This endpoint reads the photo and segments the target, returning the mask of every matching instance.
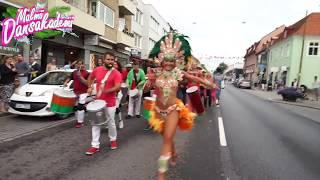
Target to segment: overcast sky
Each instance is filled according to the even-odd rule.
[[[307,9],[309,13],[320,11],[320,1],[316,0],[218,0],[198,0],[194,1],[188,0],[144,0],[145,3],[153,4],[158,11],[175,29],[184,34],[190,36],[190,41],[194,54],[199,57],[207,56],[226,56],[230,57],[237,56],[243,57],[247,48],[252,44],[257,41],[263,36],[272,31],[283,24],[289,26],[305,16]],[[217,64],[214,65],[206,60],[201,60],[211,68]],[[231,60],[226,60],[229,65]]]

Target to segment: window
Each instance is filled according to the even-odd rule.
[[[96,17],[97,17],[97,2],[96,1],[92,1],[92,3],[91,1],[89,5],[90,9],[90,15]]]
[[[286,57],[289,57],[290,55],[290,44],[287,44],[286,47]]]
[[[149,39],[149,48],[151,51],[154,46],[156,42],[156,41],[150,38]]]
[[[152,28],[157,32],[159,32],[159,23],[155,18],[151,16],[151,23],[150,24],[151,28]]]
[[[98,6],[97,10],[98,10],[97,14],[98,16],[97,18],[102,21],[107,25],[113,28],[114,28],[114,11],[110,8],[104,5],[103,3],[99,2],[98,1]]]
[[[135,47],[140,48],[141,48],[141,44],[143,43],[141,43],[142,39],[142,36],[136,33],[134,33],[135,41]]]
[[[308,55],[315,56],[319,55],[318,54],[319,44],[319,42],[310,42],[309,45]]]
[[[142,11],[141,11],[138,9],[136,9],[136,13],[134,17],[136,22],[141,25],[142,25],[142,18],[143,14]]]

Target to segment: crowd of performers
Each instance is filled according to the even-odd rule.
[[[160,155],[158,161],[158,179],[164,179],[169,166],[176,166],[177,154],[175,147],[174,138],[177,127],[183,130],[191,130],[194,124],[194,120],[197,115],[202,115],[205,111],[205,107],[209,107],[217,101],[216,94],[219,89],[210,73],[205,71],[201,66],[198,66],[191,61],[191,48],[185,36],[175,33],[170,33],[158,41],[149,56],[153,61],[152,66],[148,67],[145,73],[140,67],[141,60],[134,60],[123,69],[113,53],[109,52],[104,55],[104,61],[102,66],[96,68],[90,73],[86,71],[82,61],[78,61],[75,65],[76,69],[65,83],[66,85],[70,80],[74,80],[74,92],[79,99],[76,108],[76,128],[81,128],[84,124],[85,118],[85,111],[102,105],[103,109],[100,113],[105,119],[102,123],[92,124],[92,135],[91,146],[86,152],[87,155],[92,155],[99,152],[101,128],[108,126],[108,133],[110,141],[110,149],[118,149],[117,136],[117,127],[120,129],[125,128],[121,111],[125,109],[126,100],[128,100],[128,107],[126,119],[143,117],[149,128],[160,134],[163,138],[163,142],[160,146]],[[96,95],[93,101],[86,105],[90,96],[95,92]],[[116,124],[115,116],[119,116],[119,120]],[[102,117],[93,117],[93,121]],[[98,116],[99,112],[94,114]]]

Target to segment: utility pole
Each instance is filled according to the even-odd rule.
[[[302,44],[301,53],[299,67],[298,77],[297,84],[298,88],[300,86],[301,76],[303,61],[304,54],[305,38],[306,31],[307,21],[308,11],[306,11],[306,14],[304,22],[304,27],[303,31]]]

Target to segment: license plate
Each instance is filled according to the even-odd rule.
[[[31,109],[31,108],[30,104],[16,104],[16,108],[23,109]]]

